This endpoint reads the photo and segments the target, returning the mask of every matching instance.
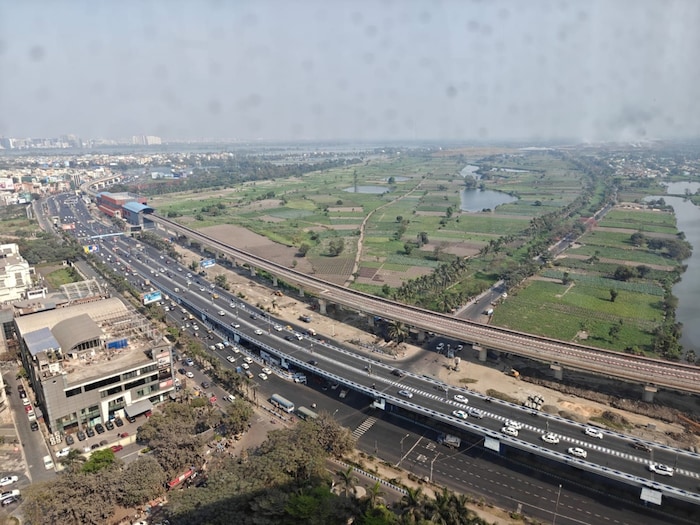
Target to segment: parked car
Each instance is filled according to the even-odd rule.
[[[210,387],[210,383],[207,381],[202,381],[201,384],[202,388],[207,389]]]
[[[72,450],[71,447],[65,447],[57,452],[56,455],[57,458],[60,458],[68,456],[71,450]]]
[[[111,446],[111,451],[115,453],[120,451],[123,450],[124,447],[121,445],[115,445]]]
[[[111,420],[107,420],[104,425],[107,430],[112,431],[114,428],[114,424]]]
[[[31,430],[34,431],[38,431],[39,429],[39,425],[37,421],[31,421],[30,426]]]
[[[73,445],[75,441],[74,440],[73,436],[69,434],[68,433],[65,437],[65,441],[67,445]]]
[[[92,427],[88,427],[86,430],[86,432],[87,436],[91,438],[95,436],[95,431]]]
[[[7,476],[0,479],[0,486],[7,486],[17,482],[19,480],[18,476],[14,475],[10,476]]]
[[[1,503],[3,507],[15,503],[19,501],[19,496],[11,496],[10,497],[6,497],[6,498],[1,500]]]
[[[86,435],[84,431],[81,430],[77,432],[77,437],[79,441],[83,441],[86,439]]]
[[[124,425],[124,423],[122,419],[118,417],[116,418],[115,418],[114,422],[117,427],[120,427]]]
[[[104,426],[100,423],[99,423],[95,425],[95,429],[98,434],[101,434],[105,432],[105,430]]]
[[[136,422],[136,418],[133,416],[128,415],[126,416],[127,420],[131,423],[135,423]]]

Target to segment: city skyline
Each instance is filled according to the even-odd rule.
[[[698,137],[699,108],[695,103],[695,90],[700,81],[700,33],[694,30],[700,20],[700,4],[688,0],[656,1],[527,2],[493,1],[333,2],[306,0],[291,5],[271,0],[256,2],[123,2],[118,5],[60,1],[1,6],[0,14],[0,70],[6,72],[0,82],[0,137],[57,137],[68,134],[95,139],[127,138],[137,135],[162,137],[163,142],[192,141],[426,141],[625,141]]]

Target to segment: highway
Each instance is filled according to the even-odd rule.
[[[126,236],[100,241],[101,253],[114,270],[123,273],[126,265],[133,270],[126,278],[139,287],[146,279],[198,317],[203,328],[211,328],[225,340],[249,342],[253,355],[265,352],[268,360],[290,370],[304,370],[312,377],[322,378],[326,385],[340,384],[364,395],[385,400],[386,413],[415,419],[416,423],[429,422],[437,429],[467,436],[475,436],[490,440],[504,454],[510,448],[529,452],[576,469],[587,470],[638,487],[647,487],[674,498],[699,503],[700,455],[647,441],[650,453],[634,449],[631,444],[637,440],[619,433],[603,431],[603,440],[584,435],[585,426],[556,416],[540,413],[463,389],[454,388],[432,378],[407,372],[397,377],[394,365],[356,354],[336,343],[302,335],[303,328],[294,326],[292,332],[283,327],[287,324],[271,318],[195,275],[187,276],[191,272],[148,246],[142,245],[142,250],[135,250],[136,242]],[[661,477],[649,471],[651,462],[659,462],[675,467],[674,477]],[[500,431],[507,419],[523,424],[517,437],[504,436]],[[482,411],[484,418],[469,417],[465,420],[453,415],[453,411],[469,407]],[[569,447],[582,447],[588,454],[585,460],[572,457],[566,452]],[[561,441],[557,444],[545,444],[540,437],[547,432],[554,433]],[[398,395],[399,389],[413,393],[410,399]],[[466,396],[466,406],[454,399],[455,395]],[[426,437],[434,443],[437,431]],[[190,333],[206,333],[203,329],[195,331],[189,328]],[[215,292],[220,299],[212,299]]]
[[[368,314],[402,322],[419,329],[438,333],[456,340],[478,345],[486,348],[528,357],[543,362],[555,363],[561,366],[633,382],[700,394],[700,369],[691,365],[623,354],[484,325],[421,309],[355,291],[309,276],[241,250],[157,215],[148,216],[164,230],[204,244],[234,260],[239,264],[247,264],[266,271],[289,283],[328,301]]]

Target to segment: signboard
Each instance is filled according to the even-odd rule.
[[[157,290],[156,291],[148,293],[143,294],[143,304],[145,305],[153,303],[162,300],[162,296],[161,291]]]
[[[207,259],[205,260],[204,260],[199,263],[200,267],[204,269],[207,268],[214,266],[216,263],[214,259]]]
[[[94,253],[99,252],[99,245],[93,245],[87,245],[83,246],[85,253]]]
[[[492,450],[498,452],[500,452],[500,440],[496,439],[486,436],[484,442],[484,447],[487,449]]]

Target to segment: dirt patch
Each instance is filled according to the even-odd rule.
[[[265,222],[276,223],[280,222],[284,222],[288,219],[266,215],[265,216],[261,216],[260,219],[261,220]]]
[[[482,247],[484,246],[484,243],[477,243],[469,242],[463,241],[465,242],[454,243],[450,243],[445,247],[443,249],[444,252],[449,253],[455,255],[459,257],[469,257],[477,255]]]
[[[331,213],[360,213],[364,211],[362,207],[329,207],[328,210]]]

